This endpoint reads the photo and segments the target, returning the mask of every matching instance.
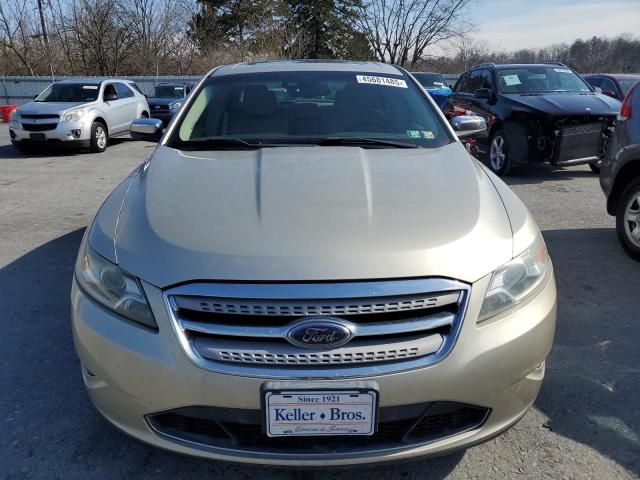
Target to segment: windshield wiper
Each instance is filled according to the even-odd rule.
[[[419,148],[418,144],[397,141],[369,138],[343,137],[328,137],[308,142],[311,143],[322,146],[382,146],[398,148]]]

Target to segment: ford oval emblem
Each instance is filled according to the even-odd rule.
[[[330,317],[318,317],[316,318],[310,318],[294,324],[287,333],[287,338],[290,343],[299,347],[317,349],[326,349],[335,348],[344,345],[352,339],[353,335],[352,329],[346,324],[339,319]]]

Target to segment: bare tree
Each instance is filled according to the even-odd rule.
[[[463,72],[472,66],[486,61],[490,53],[490,50],[488,44],[485,40],[477,39],[464,35],[460,35],[453,40],[452,44],[457,58],[462,64]]]
[[[429,47],[465,33],[466,27],[463,16],[464,10],[471,0],[365,0],[361,6],[357,24],[367,37],[378,60],[413,67],[422,58]]]
[[[131,53],[131,47],[133,43],[133,19],[125,14],[121,4],[116,0],[80,0],[74,2],[71,14],[78,46],[81,50],[80,55],[86,73],[104,75],[111,75],[118,74],[120,65],[124,58]]]
[[[34,69],[36,60],[36,56],[33,46],[33,38],[37,36],[37,30],[34,30],[34,19],[27,4],[27,0],[13,0],[7,4],[0,2],[0,47],[8,54],[12,54],[20,63],[29,75],[35,75]]]

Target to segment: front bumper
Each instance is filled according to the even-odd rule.
[[[161,111],[154,111],[152,106],[151,108],[150,115],[151,118],[162,120],[165,125],[167,125],[173,118],[177,110]]]
[[[380,376],[364,376],[358,380],[375,381],[379,387],[380,408],[408,406],[428,402],[448,401],[481,406],[491,410],[489,416],[478,428],[432,441],[389,448],[365,448],[345,452],[338,450],[329,454],[299,453],[212,447],[202,443],[188,442],[155,433],[146,419],[148,415],[187,406],[200,406],[257,411],[261,409],[261,388],[266,380],[262,378],[244,377],[210,372],[195,366],[185,355],[172,328],[161,290],[145,283],[144,287],[159,327],[157,333],[133,325],[96,305],[74,283],[72,290],[72,318],[75,346],[83,366],[83,377],[91,399],[99,411],[116,426],[142,441],[177,452],[214,459],[251,463],[299,466],[329,466],[402,460],[420,456],[441,454],[480,443],[494,437],[515,423],[525,414],[536,398],[544,375],[544,361],[552,345],[556,318],[556,290],[553,274],[534,299],[509,314],[475,324],[490,277],[484,278],[473,285],[466,315],[457,342],[450,354],[439,363],[423,368]],[[322,381],[329,388],[346,382],[340,380]],[[304,443],[312,446],[313,438]]]
[[[49,145],[53,144],[74,145],[86,147],[89,146],[91,134],[91,124],[82,120],[77,122],[63,121],[58,122],[53,129],[35,131],[26,129],[20,122],[13,121],[9,125],[11,140],[14,144],[32,145],[45,144]]]

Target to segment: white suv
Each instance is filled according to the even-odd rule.
[[[149,109],[146,99],[134,82],[128,80],[112,79],[107,80],[91,79],[74,79],[53,83],[32,101],[13,111],[9,125],[11,140],[14,146],[24,152],[30,151],[40,146],[57,144],[77,146],[87,148],[94,152],[103,152],[107,147],[109,138],[128,133],[130,124],[135,118],[149,117]]]

